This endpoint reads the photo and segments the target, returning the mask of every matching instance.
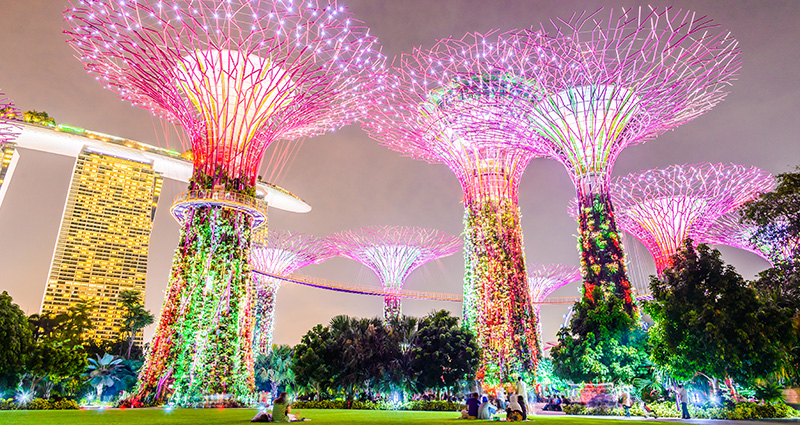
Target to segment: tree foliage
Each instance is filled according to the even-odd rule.
[[[151,312],[145,309],[140,291],[134,290],[124,290],[119,293],[118,298],[118,302],[122,308],[123,325],[121,330],[123,335],[127,337],[128,342],[125,359],[130,359],[136,337],[143,328],[153,323],[154,317]]]
[[[800,239],[800,172],[783,173],[776,176],[777,186],[772,192],[762,194],[760,197],[744,205],[741,210],[743,222],[757,226],[751,241],[756,245],[770,247],[772,252],[771,258],[773,262],[779,262],[785,260],[783,249],[787,247],[793,247],[792,256],[796,257]]]
[[[336,394],[342,394],[351,399],[358,393],[387,392],[397,390],[407,393],[430,389],[451,388],[459,381],[475,375],[478,363],[478,348],[473,335],[458,325],[458,320],[445,311],[433,313],[422,320],[405,317],[386,322],[377,318],[362,319],[345,316],[334,317],[328,326],[317,325],[305,335],[295,348],[292,367],[296,383],[307,391],[323,397]]]
[[[294,351],[293,348],[287,345],[273,346],[271,351],[266,355],[262,355],[257,358],[255,362],[255,375],[256,385],[259,390],[268,391],[272,393],[273,399],[277,397],[279,387],[290,389],[294,385],[295,377],[292,367],[292,363]]]
[[[431,314],[422,320],[416,333],[410,354],[410,367],[417,381],[416,390],[432,389],[437,390],[451,388],[466,377],[475,376],[479,365],[479,348],[473,334],[460,327],[457,318],[453,317],[444,309]]]
[[[596,286],[591,297],[584,296],[574,307],[573,316],[569,326],[561,329],[558,334],[558,345],[551,350],[554,373],[562,378],[577,382],[619,382],[630,384],[635,380],[650,376],[652,364],[649,360],[646,343],[646,332],[642,329],[637,320],[627,313],[623,301],[615,296],[604,296],[601,286]]]
[[[748,384],[757,379],[773,375],[783,356],[785,346],[791,343],[791,317],[759,297],[756,289],[739,275],[732,266],[726,266],[720,257],[720,252],[702,244],[695,248],[691,241],[687,240],[682,251],[673,258],[673,268],[665,270],[662,280],[652,276],[650,286],[654,299],[646,308],[656,322],[650,333],[653,361],[676,378],[685,380],[701,374],[711,379],[723,380],[729,378],[741,384]]]

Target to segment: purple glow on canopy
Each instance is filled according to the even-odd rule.
[[[431,229],[393,226],[367,227],[337,233],[329,237],[338,255],[355,260],[370,268],[377,274],[385,292],[398,295],[386,295],[384,315],[387,320],[400,317],[400,294],[403,285],[411,272],[420,266],[432,260],[453,254],[461,248],[461,242],[458,237]]]
[[[175,0],[166,4],[152,0],[133,0],[124,2],[109,1],[75,2],[64,14],[72,30],[67,30],[69,41],[90,73],[123,98],[179,125],[189,133],[196,167],[213,176],[220,166],[231,178],[242,178],[254,183],[264,150],[275,140],[294,140],[323,133],[350,123],[363,114],[362,84],[368,73],[382,67],[384,59],[376,47],[376,40],[349,12],[334,1],[311,0],[302,2],[254,0],[249,1]]]
[[[543,301],[553,292],[557,289],[571,283],[581,279],[581,271],[579,267],[560,264],[537,264],[532,266],[528,266],[528,281],[533,303],[539,303]],[[541,316],[540,311],[542,307],[538,304],[534,304],[534,310],[537,316],[538,332],[541,341]]]
[[[611,190],[612,199],[616,207],[617,219],[620,228],[630,233],[643,243],[654,257],[658,274],[671,265],[671,257],[679,250],[685,239],[692,238],[695,243],[710,242],[707,231],[714,222],[742,205],[774,187],[774,180],[770,173],[756,168],[730,164],[703,163],[694,165],[679,165],[630,174],[614,181]]]
[[[734,211],[720,217],[710,225],[706,233],[705,243],[730,246],[749,251],[758,255],[773,265],[777,262],[791,259],[800,247],[800,239],[783,244],[777,243],[756,243],[753,239],[756,230],[754,226],[741,223],[740,211]],[[775,224],[775,230],[781,232],[786,227]]]
[[[17,137],[19,133],[16,125],[14,125],[14,121],[17,117],[20,111],[15,107],[10,99],[4,97],[4,93],[0,93],[0,143],[6,143],[11,141]]]
[[[320,263],[335,255],[333,248],[328,240],[300,233],[295,233],[284,230],[271,230],[267,236],[266,241],[254,242],[251,252],[251,264],[254,270],[284,276],[308,265]],[[274,311],[277,293],[282,281],[254,273],[254,303],[255,323],[253,339],[253,350],[255,355],[268,353],[271,348],[274,325]]]
[[[570,283],[580,280],[581,276],[579,267],[560,264],[537,264],[528,267],[528,279],[532,300],[537,303],[544,301],[549,295],[557,289]]]
[[[537,48],[537,64],[527,76],[541,85],[544,95],[540,101],[531,101],[528,115],[531,127],[536,136],[526,139],[526,145],[536,153],[543,153],[561,162],[575,184],[578,195],[579,242],[584,280],[584,295],[592,300],[595,288],[601,288],[603,296],[615,296],[623,299],[628,314],[635,313],[621,240],[614,218],[614,209],[608,194],[608,184],[615,160],[625,147],[649,140],[704,113],[725,97],[724,88],[729,85],[740,66],[738,43],[727,32],[719,31],[709,18],[688,11],[661,9],[644,10],[640,9],[623,9],[604,18],[600,12],[575,14],[568,19],[560,19],[527,31],[520,38],[520,49]]]
[[[362,125],[371,137],[389,148],[420,160],[447,165],[459,180],[464,195],[465,215],[465,276],[463,309],[466,326],[475,332],[483,351],[482,365],[477,378],[490,386],[533,373],[539,350],[535,332],[535,319],[526,282],[518,197],[519,180],[529,161],[538,155],[523,146],[531,135],[525,110],[516,103],[528,104],[538,98],[540,89],[536,81],[528,79],[527,74],[536,62],[536,48],[517,49],[516,33],[470,33],[459,39],[441,39],[430,50],[416,49],[395,59],[391,72],[375,80],[381,88],[373,93],[369,118]]]

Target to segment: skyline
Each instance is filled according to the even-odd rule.
[[[707,14],[740,41],[744,64],[726,99],[702,117],[642,145],[626,149],[617,162],[613,176],[689,162],[731,162],[777,173],[792,170],[800,158],[796,134],[800,134],[800,125],[792,115],[800,106],[797,80],[788,73],[800,62],[800,48],[790,42],[800,37],[800,31],[794,23],[800,15],[800,3],[772,1],[760,8],[745,2],[675,2],[676,6]],[[325,236],[336,232],[371,225],[398,225],[428,227],[461,235],[463,209],[458,182],[445,166],[428,164],[400,156],[371,140],[355,125],[304,142],[294,160],[276,183],[307,201],[313,208],[307,215],[270,210],[270,227]],[[123,103],[86,73],[61,34],[61,13],[67,4],[43,0],[9,6],[0,20],[0,32],[6,40],[21,40],[0,46],[0,57],[19,59],[0,65],[0,88],[23,110],[45,110],[58,121],[163,147],[178,147],[174,134],[166,140],[147,111]],[[29,315],[41,301],[74,160],[25,150],[0,212],[0,240],[15,242],[0,246],[0,268],[4,269],[0,290],[7,290]],[[525,1],[493,3],[493,8],[480,8],[480,1],[392,2],[353,0],[342,2],[378,36],[389,59],[416,46],[429,47],[444,36],[459,37],[467,32],[521,28],[595,7],[583,1],[533,6]],[[576,224],[566,211],[575,191],[562,166],[553,160],[534,159],[521,179],[520,198],[527,264],[560,263],[577,266],[579,257],[575,247]],[[326,323],[334,315],[380,316],[383,302],[379,297],[349,295],[284,284],[277,298],[275,342],[295,344],[315,323]],[[186,189],[183,183],[166,180],[153,228],[148,275],[147,308],[158,312],[169,272],[169,264],[178,239],[178,226],[168,213],[172,198]],[[463,285],[463,255],[454,255],[422,268],[409,277],[406,289],[460,293]],[[321,265],[310,266],[302,273],[334,280],[380,285],[369,269],[337,257]],[[747,278],[769,265],[752,253],[724,248],[722,256]],[[568,306],[542,306],[544,341],[552,341]],[[435,308],[446,308],[460,315],[460,304],[404,299],[404,313],[421,316]],[[646,249],[626,237],[628,261],[642,260],[648,268],[631,272],[632,278],[655,271]],[[553,296],[579,296],[577,283],[558,290]],[[415,31],[405,31],[406,22],[415,22]],[[460,7],[471,13],[452,13]]]

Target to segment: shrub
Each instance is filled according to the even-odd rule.
[[[691,405],[689,407],[690,414],[693,418],[712,419],[745,420],[750,419],[783,418],[796,417],[799,413],[792,408],[782,403],[773,403],[759,404],[751,402],[742,402],[729,407],[719,407],[708,405],[699,407]],[[617,416],[624,416],[624,409],[617,407],[612,408],[598,407],[590,407],[580,404],[574,404],[563,407],[563,411],[570,415]],[[680,417],[680,413],[675,403],[671,402],[647,404],[658,417]],[[644,416],[644,411],[640,405],[634,405],[631,409],[631,414],[635,416]]]
[[[437,400],[431,401],[418,400],[408,402],[402,405],[402,410],[427,411],[459,411],[465,408],[463,404],[455,402]]]

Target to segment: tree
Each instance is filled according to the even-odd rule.
[[[621,299],[602,295],[602,290],[599,286],[594,289],[592,297],[584,297],[575,304],[570,326],[561,329],[558,334],[558,343],[551,351],[554,373],[561,378],[577,382],[619,382],[630,385],[635,379],[650,377],[652,365],[647,354],[647,335],[638,320],[627,314]]]
[[[673,268],[665,270],[662,280],[652,276],[650,286],[654,299],[645,307],[655,321],[650,333],[653,361],[676,378],[686,380],[699,374],[707,378],[716,390],[718,380],[725,380],[734,395],[731,379],[741,384],[752,384],[755,380],[774,374],[790,339],[785,329],[792,329],[790,319],[760,299],[755,289],[738,274],[732,266],[726,266],[720,257],[720,252],[702,244],[695,249],[691,240],[687,240],[682,251],[673,257]]]
[[[431,389],[438,390],[452,388],[460,381],[474,377],[478,369],[480,357],[480,350],[475,337],[471,332],[459,326],[457,318],[451,316],[447,310],[440,310],[431,313],[420,322],[410,354],[410,362],[411,370],[417,381],[417,390]]]
[[[34,393],[38,384],[44,383],[43,394],[48,397],[53,385],[68,379],[78,377],[85,369],[87,364],[86,351],[82,344],[85,342],[84,334],[93,327],[89,314],[92,305],[86,303],[79,303],[72,306],[65,311],[55,315],[47,313],[41,315],[33,314],[28,319],[33,339],[26,361],[26,372],[30,382],[30,392]]]
[[[141,297],[141,292],[134,290],[124,290],[119,293],[118,298],[118,302],[122,308],[123,326],[121,330],[123,335],[127,335],[128,339],[127,349],[125,358],[130,359],[132,350],[136,336],[143,328],[153,323],[154,317],[151,312],[145,309]]]
[[[295,380],[294,373],[292,369],[292,365],[294,350],[287,345],[274,346],[268,355],[263,355],[258,357],[255,362],[256,384],[259,389],[264,390],[269,389],[273,399],[277,398],[279,387],[291,388]]]
[[[84,375],[89,383],[96,388],[98,402],[102,401],[102,393],[104,388],[113,386],[115,382],[120,380],[119,374],[124,367],[122,358],[114,355],[106,354],[102,356],[97,355],[95,359],[89,359],[87,371]]]
[[[786,259],[786,253],[783,248],[789,248],[790,256],[795,257],[800,246],[800,172],[783,173],[776,176],[777,186],[772,192],[762,194],[759,198],[749,202],[742,207],[742,221],[756,226],[756,230],[752,237],[752,242],[759,246],[773,247],[771,258],[773,262],[780,262]]]
[[[291,368],[295,376],[296,383],[300,386],[313,391],[318,399],[329,392],[338,371],[341,353],[337,351],[330,328],[326,326],[317,325],[306,333],[294,350]]]
[[[18,305],[13,303],[12,297],[4,290],[0,296],[0,389],[6,388],[13,389],[19,380],[19,375],[24,372],[25,360],[32,343],[32,332],[25,315]]]

